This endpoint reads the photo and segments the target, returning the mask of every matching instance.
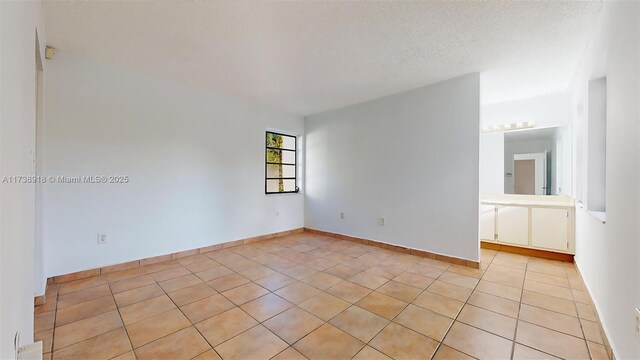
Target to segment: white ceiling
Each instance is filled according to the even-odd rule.
[[[471,72],[482,72],[483,103],[491,103],[565,90],[583,53],[601,6],[600,2],[305,2],[83,1],[45,1],[45,22],[49,45],[61,50],[225,94],[244,98],[295,114],[308,115],[407,90]]]

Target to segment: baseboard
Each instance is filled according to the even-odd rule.
[[[279,232],[217,244],[205,247],[193,249],[147,258],[112,265],[103,267],[85,270],[51,277],[47,279],[47,285],[56,284],[85,278],[118,271],[126,270],[155,263],[167,261],[184,257],[226,248],[243,245],[304,232],[304,227],[290,230]],[[34,301],[43,303],[47,300],[42,296],[37,296]]]
[[[335,233],[318,230],[304,227],[304,231],[307,232],[333,237],[343,240],[354,242],[361,244],[373,246],[397,252],[419,256],[469,267],[477,269],[481,266],[479,262],[453,257],[434,253],[426,251],[382,242],[368,239],[361,238]]]
[[[523,255],[555,260],[570,262],[574,262],[574,255],[571,254],[561,253],[550,251],[536,249],[526,248],[515,246],[502,244],[498,244],[490,242],[481,241],[481,248],[494,250],[518,254]]]

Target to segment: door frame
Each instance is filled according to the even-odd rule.
[[[515,183],[516,179],[515,168],[515,161],[520,160],[535,160],[535,195],[546,195],[548,187],[547,182],[547,153],[546,149],[544,152],[537,153],[515,154],[513,155],[512,166],[514,170],[513,174],[514,180],[514,193],[515,191]]]

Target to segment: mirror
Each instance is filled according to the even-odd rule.
[[[537,128],[481,134],[481,193],[490,194],[552,195],[567,195],[570,186],[571,140],[570,128],[564,126],[558,127]]]

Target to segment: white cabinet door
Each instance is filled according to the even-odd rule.
[[[568,242],[569,230],[568,225],[569,221],[568,214],[568,210],[564,209],[540,208],[532,208],[532,246],[565,251],[568,249]]]
[[[498,206],[497,223],[497,227],[498,241],[510,244],[521,245],[528,245],[529,229],[529,210],[527,207],[507,206]]]
[[[481,240],[495,241],[494,237],[495,233],[495,205],[481,205],[480,210],[480,236]]]

